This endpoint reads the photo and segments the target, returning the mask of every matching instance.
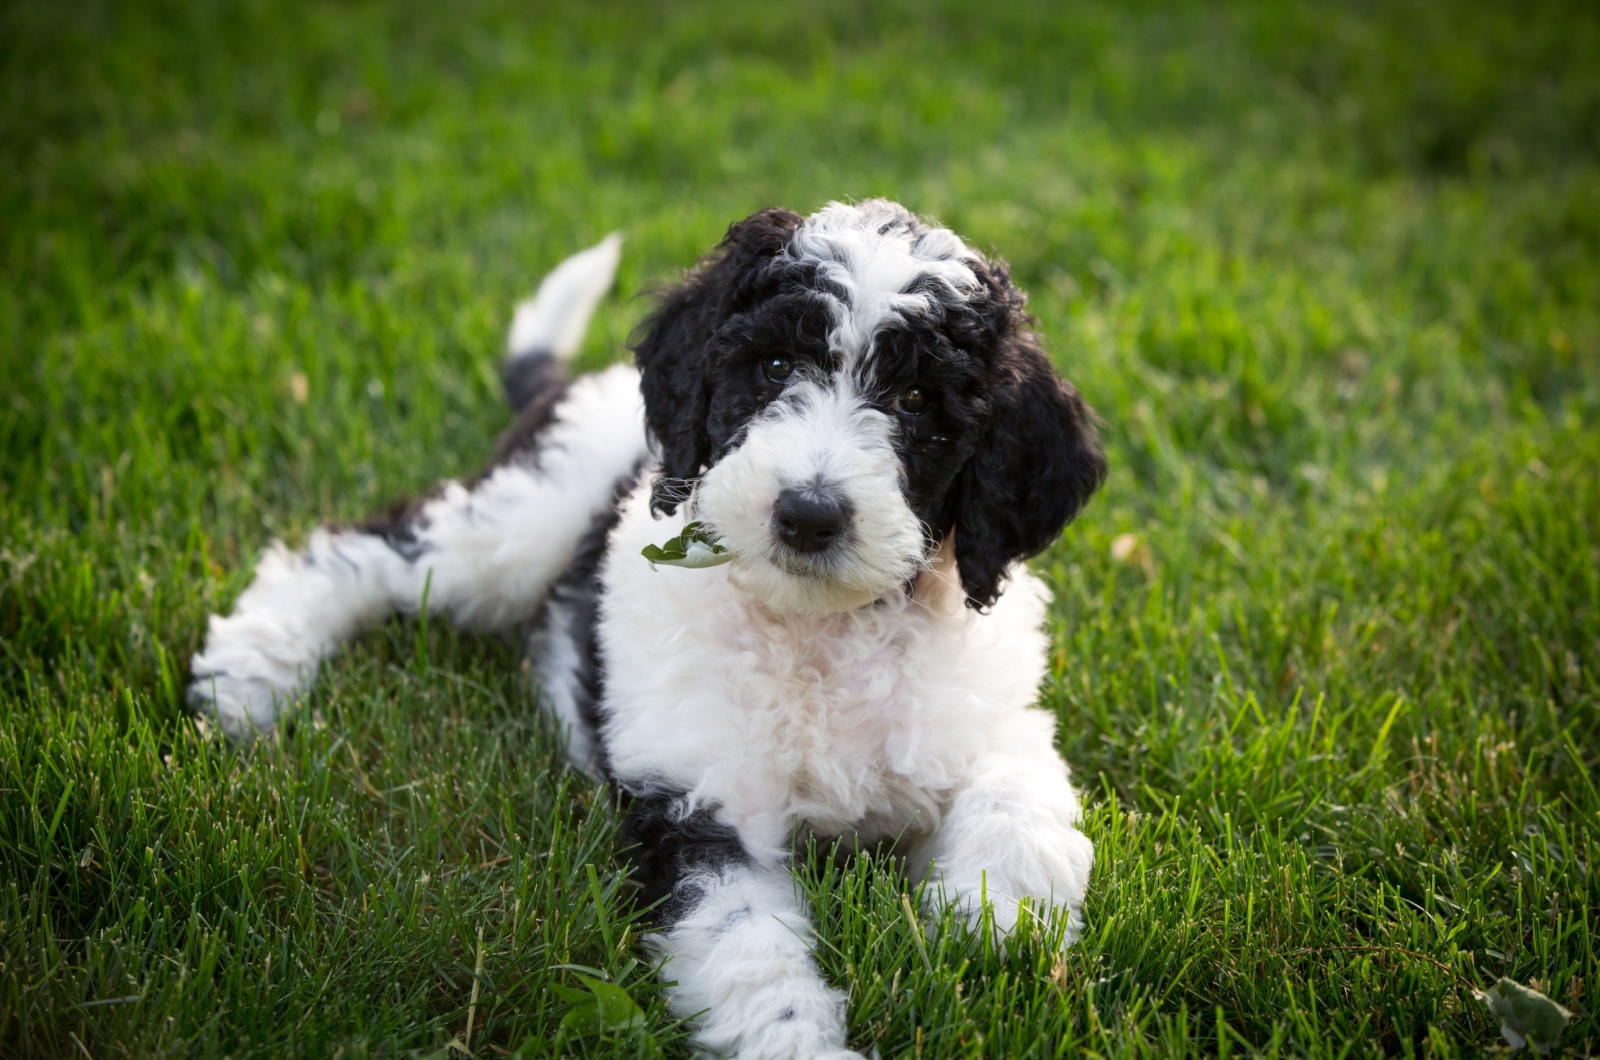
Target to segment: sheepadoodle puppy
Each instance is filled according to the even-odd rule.
[[[711,1052],[761,1058],[847,1056],[844,994],[823,979],[810,951],[812,932],[790,868],[795,834],[895,841],[934,899],[1004,936],[1024,917],[1061,910],[1075,935],[1093,858],[1067,768],[1054,748],[1054,718],[1033,705],[1047,663],[1046,590],[1021,562],[1054,542],[1102,481],[1105,468],[1090,410],[1044,355],[1006,267],[897,204],[831,204],[809,217],[770,208],[741,221],[653,310],[632,344],[636,362],[570,381],[564,367],[616,269],[616,236],[564,262],[515,314],[503,375],[518,417],[486,471],[363,525],[318,530],[303,549],[269,548],[231,615],[212,617],[205,649],[192,660],[192,703],[238,740],[271,731],[339,645],[368,624],[422,608],[478,630],[527,629],[540,703],[564,723],[573,765],[604,777],[621,795],[642,902],[653,905],[653,947],[676,1014],[695,1020],[697,1043]]]

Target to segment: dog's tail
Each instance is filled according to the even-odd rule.
[[[576,352],[595,308],[613,282],[620,257],[622,235],[614,232],[597,244],[566,259],[544,279],[534,297],[518,304],[509,333],[507,355],[500,369],[511,408],[520,410],[557,379],[566,377],[561,365]]]

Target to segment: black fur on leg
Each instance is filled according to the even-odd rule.
[[[696,896],[688,887],[679,887],[685,876],[696,870],[748,863],[749,858],[734,828],[715,820],[715,807],[689,808],[683,793],[650,789],[624,793],[623,830],[632,845],[633,877],[639,888],[638,902],[644,907],[653,907],[648,915],[654,925],[665,928],[680,919],[693,905]]]
[[[350,525],[347,529],[381,538],[393,551],[408,563],[413,563],[428,550],[428,546],[418,539],[417,530],[421,525],[421,510],[428,501],[438,494],[437,489],[418,497],[399,499],[388,504],[378,513]]]

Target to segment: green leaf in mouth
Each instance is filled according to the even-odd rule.
[[[663,565],[693,568],[711,567],[729,562],[734,555],[706,531],[699,521],[687,523],[679,535],[660,545],[647,545],[641,553],[653,567]]]

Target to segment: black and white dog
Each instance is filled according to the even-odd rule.
[[[398,611],[428,610],[481,630],[527,627],[542,703],[566,724],[571,760],[622,790],[643,902],[658,901],[653,946],[676,1013],[697,1019],[697,1041],[708,1050],[751,1057],[846,1056],[844,995],[823,980],[810,953],[811,930],[789,866],[794,833],[898,840],[912,869],[974,924],[1008,935],[1020,917],[1064,909],[1075,935],[1093,858],[1067,768],[1054,748],[1054,717],[1032,706],[1047,663],[1046,590],[1020,563],[1053,542],[1101,482],[1105,472],[1091,413],[1042,352],[1006,268],[894,203],[831,204],[809,218],[771,208],[738,223],[640,327],[635,361],[569,382],[564,367],[618,262],[616,236],[562,264],[515,314],[504,376],[519,417],[488,471],[366,525],[318,530],[301,552],[271,547],[230,617],[212,617],[205,649],[193,659],[192,701],[236,739],[271,730],[326,657],[361,627]],[[676,535],[692,517],[722,543],[732,561],[706,569],[653,569],[640,550]]]

